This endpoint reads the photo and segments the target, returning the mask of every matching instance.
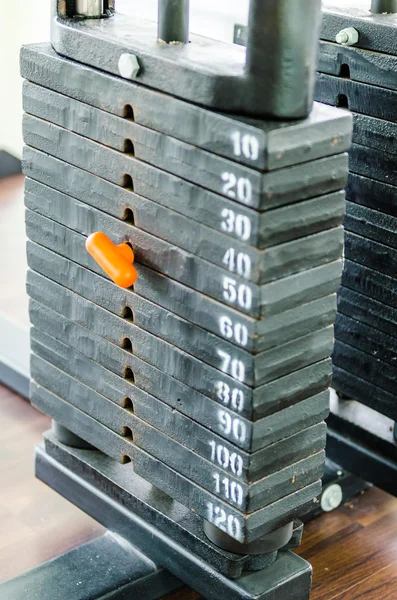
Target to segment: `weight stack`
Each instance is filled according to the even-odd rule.
[[[349,108],[353,115],[354,126],[347,196],[345,259],[335,330],[336,343],[333,358],[333,387],[343,396],[357,400],[396,421],[397,417],[396,371],[397,329],[397,207],[397,15],[387,13],[397,9],[397,4],[387,1],[372,3],[372,13],[340,1],[325,3],[320,49],[320,62],[316,96],[319,101]]]
[[[48,43],[23,47],[20,64],[24,83],[24,171],[27,177],[25,194],[29,268],[27,286],[30,298],[32,403],[66,429],[123,466],[123,472],[130,473],[137,495],[147,481],[190,510],[211,541],[211,552],[222,550],[223,560],[245,562],[245,568],[259,569],[277,558],[277,551],[293,543],[293,521],[314,506],[321,490],[331,374],[336,296],[341,278],[347,154],[351,139],[351,116],[345,111],[316,103],[309,117],[295,122],[265,121],[212,111],[59,56]],[[137,281],[126,289],[110,280],[101,267],[109,257],[97,244],[94,249],[99,265],[86,250],[87,237],[96,232],[106,233],[108,253],[137,270]],[[297,587],[288,598],[308,597]],[[235,578],[238,572],[228,569],[226,576]]]

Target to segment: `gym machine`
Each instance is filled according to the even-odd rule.
[[[121,598],[138,589],[140,598],[160,598],[183,582],[208,599],[304,600],[310,596],[311,566],[291,551],[301,543],[303,516],[319,509],[323,473],[336,309],[342,271],[343,227],[352,117],[348,111],[313,101],[321,15],[320,0],[251,0],[246,48],[189,34],[189,1],[160,0],[158,24],[118,14],[113,2],[104,0],[54,1],[51,42],[22,48],[21,71],[24,81],[24,169],[31,331],[31,403],[55,421],[36,452],[36,475],[113,532],[51,566],[53,577],[72,564],[85,577],[86,557],[98,556],[112,564],[124,553],[131,568],[113,572],[113,579],[92,578],[92,598]],[[27,581],[18,578],[2,587],[12,600]],[[42,569],[31,578],[43,589]]]

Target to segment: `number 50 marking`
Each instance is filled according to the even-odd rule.
[[[242,284],[237,286],[237,282],[229,277],[223,277],[223,298],[232,304],[237,304],[242,308],[249,311],[252,307],[252,292],[250,288],[246,285]]]

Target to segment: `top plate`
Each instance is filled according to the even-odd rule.
[[[355,47],[376,51],[397,56],[397,14],[375,14],[370,12],[370,1],[365,2],[362,0],[323,0],[323,17],[321,31],[321,39],[334,42],[337,34],[343,29],[350,27],[356,28],[359,33],[359,39]]]

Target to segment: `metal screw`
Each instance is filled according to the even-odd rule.
[[[126,79],[132,79],[136,78],[140,70],[140,66],[137,57],[134,55],[125,53],[120,56],[118,64],[119,72],[122,77]]]
[[[342,502],[343,498],[343,492],[341,486],[337,484],[332,484],[323,491],[321,498],[321,507],[324,512],[329,512],[339,507]]]
[[[338,44],[343,45],[350,46],[354,45],[358,42],[359,38],[359,34],[357,30],[353,27],[349,27],[342,30],[337,34],[335,39]]]

